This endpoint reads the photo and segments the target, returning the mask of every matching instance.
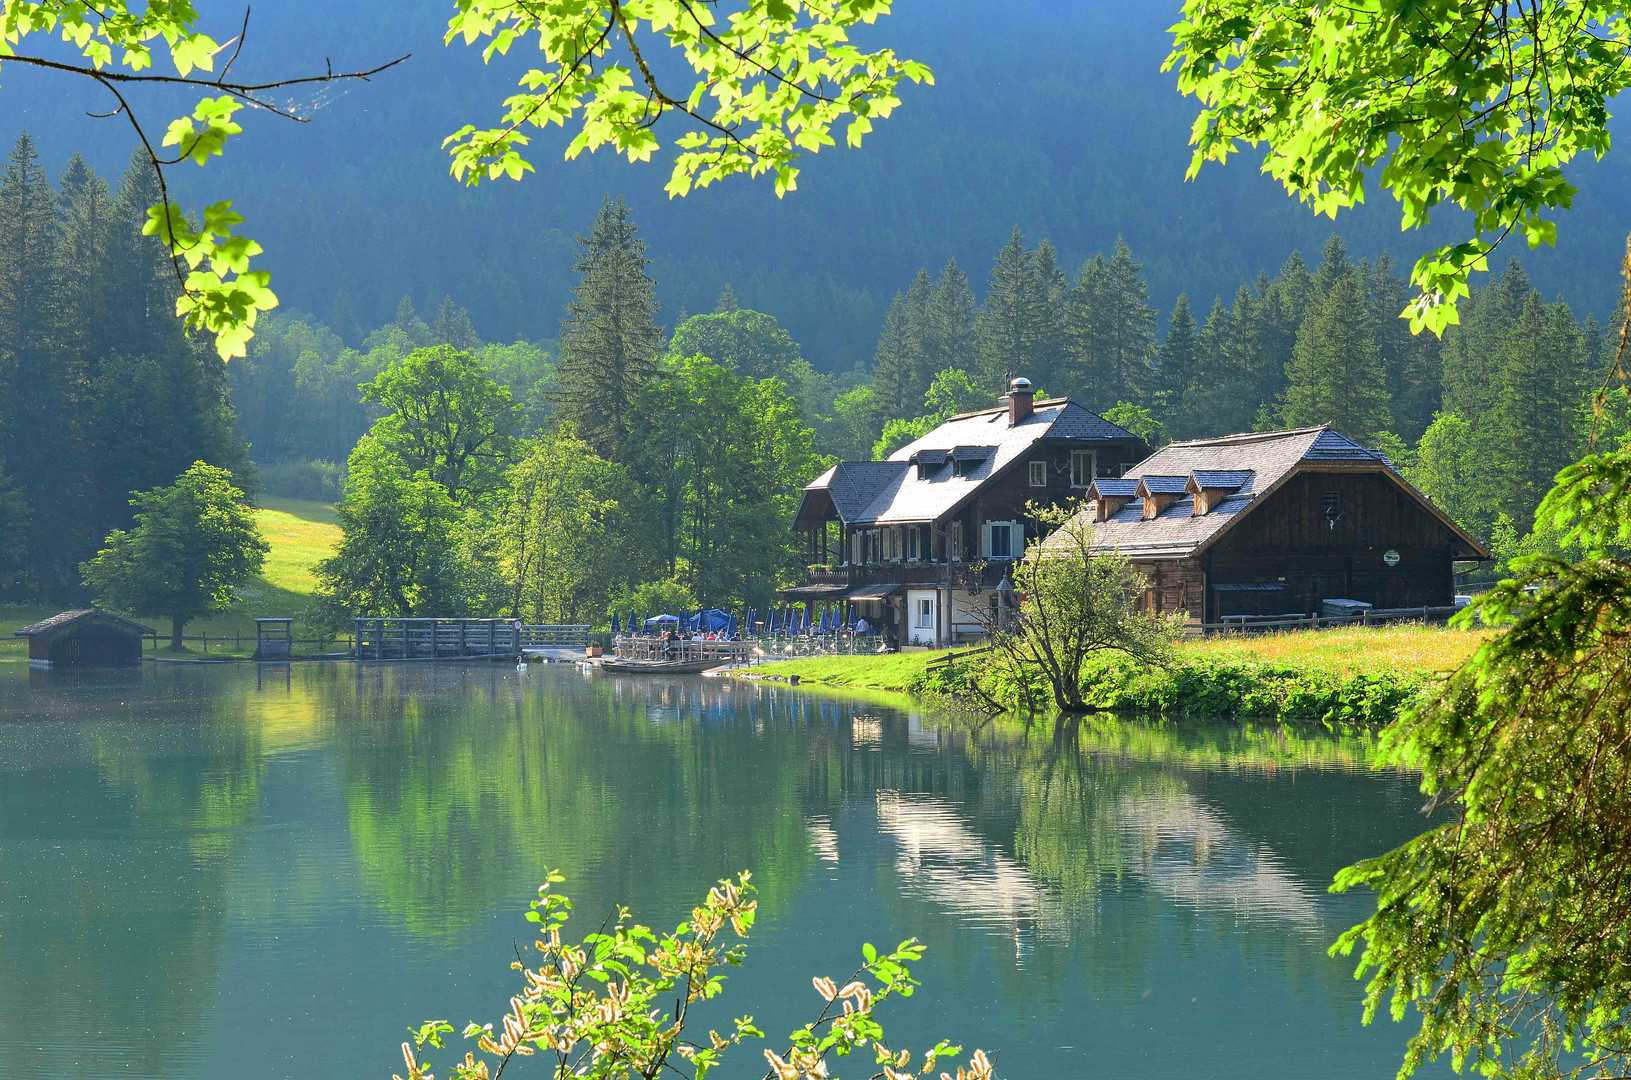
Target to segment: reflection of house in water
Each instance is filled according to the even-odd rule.
[[[1122,870],[1174,904],[1204,913],[1319,929],[1322,922],[1317,893],[1283,867],[1274,852],[1241,836],[1222,815],[1189,794],[1149,795],[1117,799],[1112,812],[1133,860]],[[896,866],[904,890],[938,906],[968,926],[1011,936],[1020,955],[1037,942],[1062,943],[1069,941],[1072,908],[1026,866],[1007,855],[961,820],[954,804],[936,797],[881,791],[877,793],[878,829],[898,844]]]
[[[1315,893],[1281,865],[1277,856],[1265,846],[1253,844],[1238,834],[1219,813],[1189,794],[1124,796],[1116,807],[1120,828],[1142,843],[1142,873],[1156,892],[1183,905],[1205,911],[1314,927],[1321,921]]]
[[[961,822],[952,803],[935,797],[880,790],[876,795],[879,829],[899,844],[896,866],[905,890],[944,909],[966,925],[1012,937],[1021,956],[1040,940],[1059,945],[1069,942],[1069,923],[1063,904],[1053,899],[1025,868]]]
[[[827,817],[811,817],[805,824],[812,848],[820,860],[835,867],[839,862],[838,836]]]

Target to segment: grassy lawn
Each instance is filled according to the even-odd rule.
[[[1199,659],[1240,659],[1330,670],[1344,674],[1413,673],[1447,673],[1461,664],[1489,636],[1486,632],[1404,623],[1378,627],[1348,627],[1320,630],[1301,630],[1246,637],[1218,637],[1185,641],[1179,653]]]
[[[1246,637],[1222,637],[1186,640],[1178,646],[1179,658],[1197,660],[1237,659],[1332,671],[1343,675],[1391,673],[1449,672],[1466,659],[1486,637],[1486,633],[1410,624],[1396,624],[1387,626],[1294,631]],[[754,672],[781,677],[795,675],[811,683],[892,691],[899,691],[931,661],[947,654],[943,651],[893,655],[817,657],[756,666]]]
[[[187,623],[186,635],[210,637],[209,656],[248,655],[254,651],[255,617],[295,617],[295,637],[309,636],[299,621],[309,604],[316,583],[312,567],[332,552],[341,535],[332,506],[321,502],[267,497],[257,515],[258,525],[271,548],[261,574],[239,589],[240,602],[228,612]],[[15,629],[56,613],[61,608],[37,606],[0,606],[0,660],[26,660],[26,643],[11,636]],[[165,635],[169,630],[168,619],[138,619]],[[186,651],[189,655],[203,655],[203,642],[189,642]]]
[[[752,670],[756,673],[785,678],[796,674],[804,682],[897,692],[903,691],[907,683],[930,662],[947,655],[947,651],[926,651],[914,653],[852,656],[815,657],[785,661],[757,666]]]

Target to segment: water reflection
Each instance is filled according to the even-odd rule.
[[[1361,772],[1368,739],[1340,733],[1104,721],[1059,727],[954,720],[765,684],[595,676],[549,667],[524,679],[506,668],[438,664],[206,668],[162,667],[116,677],[65,679],[0,669],[0,1075],[279,1076],[316,1071],[386,1074],[401,1025],[428,1015],[476,1016],[507,995],[510,941],[525,931],[517,916],[548,867],[562,868],[584,920],[624,901],[649,922],[676,921],[716,875],[751,867],[761,890],[761,932],[734,992],[764,998],[763,1027],[801,1023],[803,1003],[784,996],[865,940],[927,940],[926,991],[903,1032],[938,1038],[934,1017],[958,1017],[959,1037],[1007,1048],[1003,1070],[1013,1076],[1087,1067],[1134,1076],[1180,1068],[1219,1076],[1278,1071],[1362,1076],[1393,1068],[1399,1033],[1360,1031],[1350,972],[1322,954],[1329,937],[1359,914],[1358,901],[1324,894],[1332,870],[1355,857],[1396,844],[1420,827],[1411,780]],[[1270,1036],[1288,1023],[1305,1035],[1290,1042]]]

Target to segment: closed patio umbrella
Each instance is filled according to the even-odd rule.
[[[620,631],[619,619],[618,614],[614,612],[611,617],[610,628],[610,633],[614,636],[618,635]]]

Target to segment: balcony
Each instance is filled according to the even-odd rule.
[[[827,566],[813,566],[808,569],[805,585],[796,591],[808,594],[804,599],[841,598],[840,590],[871,585],[942,586],[947,583],[947,565],[939,562],[892,562],[878,564]],[[951,563],[951,580],[955,588],[966,588],[973,584],[976,571],[979,588],[994,588],[1010,571],[1010,563],[1005,560],[980,563],[958,562]]]

